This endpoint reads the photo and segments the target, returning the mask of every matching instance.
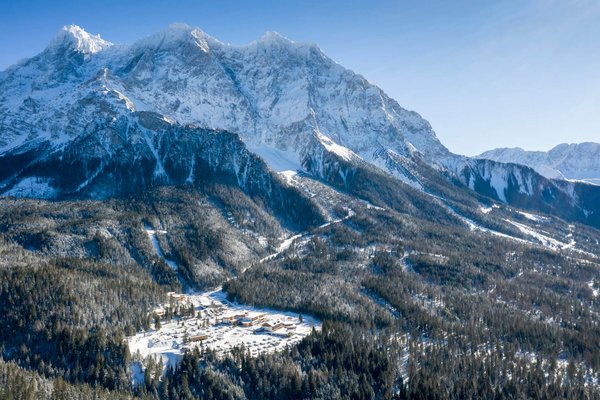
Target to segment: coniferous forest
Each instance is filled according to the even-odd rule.
[[[563,398],[599,398],[600,332],[596,319],[600,304],[593,290],[599,263],[591,252],[559,252],[463,229],[449,216],[445,221],[424,211],[418,222],[391,207],[364,206],[364,202],[349,201],[331,211],[340,217],[332,224],[312,228],[278,256],[261,261],[278,244],[275,240],[265,247],[257,243],[255,233],[274,238],[286,229],[268,214],[255,213],[250,221],[241,210],[257,207],[251,197],[214,186],[211,197],[173,188],[157,188],[143,198],[77,202],[3,199],[0,217],[0,303],[2,308],[0,398],[296,399]],[[322,321],[322,327],[291,348],[254,357],[242,346],[221,357],[202,346],[186,354],[178,365],[163,371],[159,360],[147,359],[142,382],[132,386],[131,355],[123,338],[157,326],[149,311],[170,291],[182,291],[185,285],[200,290],[222,284],[230,301],[311,315]],[[177,274],[154,251],[143,228],[150,223],[169,232],[160,238],[165,256],[181,265]],[[580,226],[577,240],[595,240],[596,231]]]

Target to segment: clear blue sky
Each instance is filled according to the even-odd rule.
[[[321,0],[233,1],[167,0],[51,1],[29,0],[25,1],[3,1],[0,17],[0,71],[23,57],[31,56],[42,50],[60,27],[67,24],[78,24],[88,31],[116,43],[127,43],[166,27],[170,22],[184,22],[200,28],[224,42],[244,44],[260,36],[267,30],[274,30],[293,40],[316,42],[331,58],[361,74],[381,87],[404,107],[417,111],[430,121],[442,142],[455,152],[472,155],[493,147],[510,146],[544,150],[562,142],[600,141],[600,1],[480,1],[387,1]]]

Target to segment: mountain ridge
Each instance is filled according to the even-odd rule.
[[[600,183],[600,144],[592,142],[584,142],[580,143],[563,143],[558,145],[547,151],[529,151],[519,148],[498,148],[487,151],[477,156],[477,158],[491,159],[496,161],[505,162],[510,162],[529,166],[533,168],[542,175],[552,179],[566,179],[587,181],[593,183]]]
[[[416,112],[407,110],[363,77],[331,60],[315,44],[294,42],[275,33],[267,33],[261,38],[241,47],[225,44],[197,29],[184,24],[173,24],[166,29],[128,45],[92,46],[101,38],[87,34],[79,27],[65,27],[57,36],[68,34],[85,39],[83,44],[67,42],[60,52],[45,51],[3,72],[0,78],[0,110],[5,115],[0,121],[0,157],[20,155],[37,142],[47,144],[46,152],[57,152],[84,132],[135,112],[154,112],[182,125],[237,133],[248,149],[256,149],[275,172],[283,165],[301,167],[302,171],[324,179],[322,160],[325,153],[374,165],[415,188],[423,190],[432,184],[422,179],[420,159],[435,169],[448,172],[470,189],[510,204],[511,199],[518,198],[516,205],[530,209],[554,212],[563,217],[582,221],[595,220],[600,212],[577,196],[585,191],[574,183],[566,187],[526,171],[500,163],[494,164],[451,153],[439,140],[430,124]],[[0,185],[5,193],[9,184],[6,175]]]

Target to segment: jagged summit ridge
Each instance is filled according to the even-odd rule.
[[[222,45],[218,40],[212,37],[199,28],[191,26],[187,24],[178,22],[170,24],[167,28],[151,35],[136,42],[130,47],[135,48],[141,48],[146,47],[164,51],[173,50],[185,45],[193,45],[204,52],[208,52],[211,45]]]
[[[266,31],[257,41],[250,43],[259,43],[271,45],[279,44],[280,45],[292,45],[296,44],[295,42],[275,31]]]
[[[107,69],[111,87],[138,110],[155,111],[184,124],[194,124],[213,129],[226,129],[240,134],[245,141],[274,147],[281,151],[292,151],[302,158],[307,143],[314,142],[316,131],[369,161],[384,153],[383,148],[391,147],[396,154],[409,155],[408,148],[414,147],[424,155],[449,153],[437,139],[429,124],[417,114],[403,109],[392,99],[361,76],[345,69],[326,56],[315,45],[296,43],[272,32],[245,46],[225,45],[196,28],[183,24],[173,24],[166,29],[130,45],[86,59],[84,64],[75,68],[79,84],[68,100],[61,95],[51,102],[46,101],[54,93],[44,92],[45,103],[42,108],[68,107],[79,102],[83,87],[90,87],[89,81]],[[9,106],[9,113],[31,122],[35,115],[20,113],[24,101],[38,97],[42,86],[56,86],[55,77],[43,77],[39,85],[33,85],[29,94],[21,90],[3,104]],[[65,134],[64,123],[52,125],[48,134]],[[10,92],[11,76],[0,82]],[[73,27],[73,32],[86,39],[92,37]],[[32,76],[33,81],[45,74],[43,67],[39,67],[40,72]],[[102,47],[89,45],[91,51]],[[407,136],[414,141],[409,146]]]
[[[112,43],[101,38],[99,34],[95,35],[91,35],[82,28],[77,25],[67,25],[62,27],[48,46],[47,49],[52,50],[65,47],[78,52],[88,55],[96,53],[106,49],[112,46]]]

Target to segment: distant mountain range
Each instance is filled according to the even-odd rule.
[[[564,179],[585,181],[597,184],[600,184],[600,143],[594,143],[588,142],[576,144],[560,144],[546,152],[542,151],[527,151],[520,148],[500,148],[487,151],[476,157],[506,163],[514,163],[528,166],[534,169],[540,174],[548,178],[555,179]]]

